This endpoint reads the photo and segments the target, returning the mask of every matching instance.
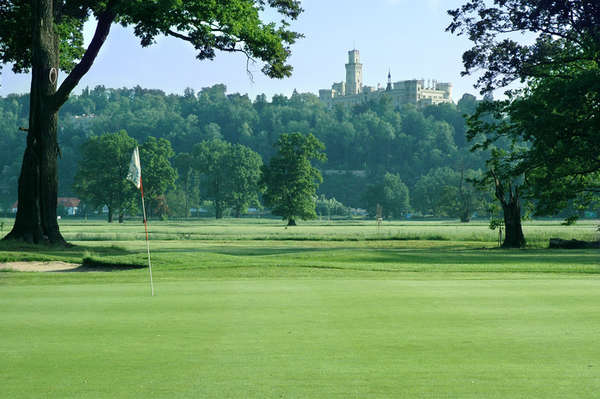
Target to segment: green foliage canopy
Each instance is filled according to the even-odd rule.
[[[204,197],[213,201],[215,205],[216,217],[222,218],[226,207],[232,207],[237,218],[246,210],[249,205],[258,203],[258,184],[262,162],[261,156],[249,148],[240,144],[232,144],[219,139],[208,140],[196,145],[193,152],[195,169],[202,177],[201,185]]]
[[[149,215],[153,215],[156,207],[162,216],[166,213],[165,194],[168,189],[175,188],[175,182],[177,178],[177,172],[171,165],[170,159],[175,155],[170,142],[163,138],[148,137],[144,143],[140,148],[140,160],[142,168],[142,177],[145,197],[150,205],[149,210]]]
[[[315,204],[317,187],[322,181],[322,176],[319,170],[311,165],[311,160],[325,161],[326,157],[324,153],[325,145],[312,134],[290,133],[292,134],[282,134],[275,145],[278,151],[271,159],[269,163],[262,167],[262,178],[261,182],[265,189],[263,197],[266,206],[271,208],[273,214],[279,216],[288,221],[288,225],[295,225],[295,218],[307,220],[316,218]]]
[[[129,137],[126,131],[122,131],[92,137],[84,143],[81,150],[82,154],[75,180],[74,187],[77,193],[85,203],[93,209],[99,209],[106,205],[108,209],[108,221],[111,222],[115,212],[119,213],[120,221],[126,211],[135,208],[137,188],[126,179],[133,150],[137,144],[134,138]]]
[[[399,219],[407,215],[410,209],[409,189],[398,174],[385,173],[382,180],[377,183],[369,185],[365,194],[365,198],[367,205],[367,210],[370,216],[374,217],[376,214],[377,204],[381,205],[384,218],[390,219]]]
[[[453,20],[446,30],[461,35],[466,35],[475,45],[463,54],[464,74],[469,74],[477,70],[484,71],[477,83],[484,93],[499,87],[504,87],[516,80],[538,79],[564,77],[568,78],[573,70],[584,66],[597,65],[600,61],[600,3],[596,0],[466,0],[460,8],[448,11]],[[520,43],[515,40],[514,32],[531,33],[536,37],[532,43]]]
[[[479,178],[479,173],[473,170],[460,171],[456,171],[448,167],[431,169],[427,174],[420,177],[415,186],[411,194],[412,201],[414,209],[425,215],[429,214],[440,217],[459,217],[462,221],[469,222],[474,212],[479,211],[484,209],[484,193],[476,189],[468,180]]]
[[[58,0],[51,3],[54,8],[55,30],[59,40],[60,67],[63,71],[71,72],[83,57],[96,43],[92,43],[89,50],[83,48],[83,25],[91,16],[99,21],[97,34],[108,34],[108,30],[100,32],[101,25],[116,22],[124,26],[132,26],[143,47],[153,44],[159,35],[173,36],[188,42],[196,49],[198,59],[213,59],[218,51],[243,53],[250,60],[258,59],[265,63],[262,70],[267,76],[280,78],[291,75],[292,67],[286,63],[292,45],[301,35],[289,29],[289,21],[297,18],[302,11],[299,0],[239,0],[187,1],[164,0],[158,1],[132,0],[91,1],[87,0]],[[31,68],[32,12],[29,0],[0,0],[0,63],[12,63],[14,72],[26,72]],[[261,21],[261,13],[270,8],[284,17],[280,24]]]
[[[525,197],[533,200],[537,215],[552,215],[574,203],[590,204],[600,194],[600,139],[597,133],[600,128],[600,117],[598,110],[600,90],[600,3],[594,0],[548,1],[519,0],[486,2],[482,0],[471,0],[459,9],[450,11],[453,21],[448,30],[467,35],[476,45],[464,54],[465,74],[479,67],[486,71],[478,81],[484,92],[504,86],[516,79],[528,84],[524,90],[508,92],[508,100],[482,103],[478,111],[470,120],[469,138],[476,141],[474,149],[494,148],[500,142],[509,143],[508,151],[498,148],[493,150],[489,166],[495,169],[486,175],[489,181],[513,180],[512,188],[517,189],[513,179],[522,177],[522,184],[518,185]],[[528,31],[537,35],[533,44],[519,44],[505,34],[516,31]]]
[[[224,85],[217,85],[195,92],[189,88],[183,95],[169,95],[159,90],[144,89],[140,87],[112,89],[101,86],[84,89],[81,94],[73,95],[63,107],[60,116],[61,150],[59,196],[76,196],[71,184],[81,155],[79,150],[88,137],[124,129],[141,144],[151,136],[170,140],[175,154],[189,154],[187,166],[173,160],[179,175],[176,187],[188,193],[167,191],[169,209],[179,216],[187,216],[189,208],[198,208],[198,188],[207,189],[207,184],[197,182],[198,172],[189,165],[194,145],[217,137],[229,143],[246,145],[267,161],[276,151],[274,144],[282,133],[296,130],[310,132],[326,145],[327,161],[320,165],[324,180],[317,192],[355,208],[365,208],[364,193],[368,183],[383,178],[384,172],[397,173],[412,192],[418,180],[432,169],[447,167],[457,170],[457,164],[475,170],[483,168],[487,153],[483,151],[470,153],[464,137],[465,125],[460,123],[463,114],[476,105],[475,96],[468,96],[457,105],[431,106],[420,109],[409,106],[391,109],[384,104],[366,103],[360,109],[342,108],[327,109],[312,93],[295,94],[291,99],[281,96],[270,101],[260,95],[253,101],[244,95],[227,93]],[[0,192],[11,205],[16,199],[16,185],[10,185],[18,179],[20,151],[24,146],[23,134],[17,127],[27,125],[28,95],[9,95],[0,99]],[[3,182],[7,191],[2,191]]]

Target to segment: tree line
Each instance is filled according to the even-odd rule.
[[[183,95],[168,95],[158,90],[135,88],[129,89],[85,88],[81,94],[72,96],[61,110],[60,137],[59,190],[60,196],[77,196],[82,183],[76,183],[76,174],[88,141],[95,137],[122,131],[142,145],[151,137],[161,143],[169,142],[169,159],[178,176],[161,195],[163,205],[153,200],[153,209],[169,204],[170,212],[185,217],[194,206],[185,206],[210,198],[219,216],[229,207],[234,215],[240,215],[249,204],[257,204],[256,197],[248,202],[222,197],[217,191],[224,191],[217,175],[212,181],[199,173],[201,158],[206,171],[211,169],[210,163],[231,163],[231,156],[216,155],[227,151],[238,154],[245,151],[257,154],[244,168],[255,172],[257,163],[269,161],[277,152],[276,143],[282,134],[293,132],[311,133],[324,144],[326,157],[317,164],[322,173],[323,183],[314,195],[329,200],[335,199],[346,207],[374,209],[377,203],[385,204],[384,209],[389,217],[402,217],[411,211],[426,215],[455,217],[462,212],[450,208],[437,199],[443,198],[463,204],[457,193],[462,185],[464,194],[472,191],[468,181],[459,177],[478,173],[485,163],[485,154],[470,153],[466,137],[466,123],[463,115],[473,113],[478,105],[475,97],[467,94],[456,104],[444,104],[421,109],[411,106],[395,108],[386,98],[352,108],[340,107],[328,109],[314,95],[294,93],[291,97],[276,95],[269,101],[261,94],[253,101],[243,94],[227,94],[225,85],[216,85],[196,92],[188,88]],[[0,159],[3,184],[0,188],[2,207],[6,209],[15,201],[21,153],[26,137],[18,128],[25,125],[28,112],[28,95],[10,95],[0,99],[0,142],[3,153]],[[392,188],[407,192],[403,205],[399,208],[383,195]],[[473,199],[471,214],[485,211],[480,199]],[[401,181],[402,185],[391,183],[390,174]],[[432,175],[445,174],[447,178],[431,179]],[[225,169],[217,167],[223,174]]]
[[[216,138],[196,144],[190,153],[180,153],[175,157],[170,142],[163,138],[148,137],[139,149],[142,168],[142,184],[148,215],[165,217],[178,211],[188,217],[193,206],[198,207],[202,198],[210,200],[214,206],[216,218],[222,218],[226,209],[232,209],[235,216],[240,217],[250,205],[259,206],[259,194],[263,196],[264,203],[271,208],[274,215],[278,215],[294,226],[296,218],[305,219],[315,219],[315,198],[317,186],[322,180],[319,170],[312,165],[310,161],[324,159],[323,144],[311,134],[282,134],[276,144],[278,151],[269,164],[263,165],[261,156],[244,145],[230,143]],[[123,222],[125,216],[139,213],[139,195],[128,179],[129,160],[138,143],[122,129],[118,132],[91,137],[83,146],[81,160],[75,178],[74,189],[84,202],[86,213],[106,207],[109,224],[112,220],[117,213],[119,222]],[[170,206],[180,207],[177,211],[170,210]]]

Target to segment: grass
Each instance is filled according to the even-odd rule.
[[[600,322],[596,312],[600,296],[600,253],[596,250],[543,250],[544,237],[579,238],[594,237],[594,223],[565,227],[556,222],[528,223],[525,228],[532,247],[522,250],[500,250],[484,224],[464,225],[448,222],[387,223],[379,234],[372,223],[313,223],[286,230],[277,221],[219,221],[153,223],[153,268],[157,297],[149,297],[148,270],[130,267],[145,264],[145,244],[138,239],[139,223],[108,226],[102,223],[64,222],[61,227],[67,236],[80,238],[71,249],[47,248],[0,243],[0,260],[60,260],[86,264],[87,273],[0,273],[0,368],[3,374],[2,397],[70,397],[351,398],[378,397],[543,398],[594,398],[600,389],[600,345],[596,345]]]
[[[600,299],[599,280],[454,280],[266,279],[236,279],[216,282],[211,280],[160,282],[156,298],[149,298],[144,284],[103,284],[2,287],[1,347],[4,397],[212,397],[216,398],[263,397],[370,397],[577,398],[594,397],[600,388],[600,347],[596,344],[600,320],[597,316],[597,304]]]
[[[479,221],[464,224],[453,221],[411,222],[385,221],[379,230],[373,221],[323,221],[305,222],[295,228],[286,228],[282,222],[270,219],[229,219],[221,221],[207,219],[190,222],[175,221],[163,222],[151,222],[151,236],[153,240],[171,240],[212,241],[216,240],[239,241],[254,241],[258,240],[275,241],[350,241],[421,240],[474,241],[485,243],[497,242],[497,231],[489,230],[487,222]],[[68,241],[128,241],[144,239],[144,231],[140,227],[141,221],[129,221],[120,225],[116,223],[110,225],[100,220],[74,221],[61,221],[61,230]],[[599,238],[595,227],[598,221],[582,221],[573,226],[562,226],[560,221],[529,221],[524,223],[524,233],[531,247],[547,247],[549,238],[556,237],[566,239],[592,240]]]

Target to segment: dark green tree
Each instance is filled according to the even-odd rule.
[[[177,178],[177,172],[171,165],[170,160],[174,155],[170,142],[163,138],[148,137],[144,143],[140,148],[140,160],[142,168],[142,178],[145,198],[148,200],[148,216],[154,216],[158,212],[161,216],[165,216],[168,210],[165,195],[167,190],[175,187],[175,182]]]
[[[233,208],[236,217],[240,217],[250,204],[258,204],[258,198],[260,171],[262,160],[259,154],[240,144],[233,144],[217,139],[200,143],[194,147],[194,156],[195,168],[202,177],[203,194],[205,198],[214,201],[216,219],[222,218],[225,210],[229,207]]]
[[[448,167],[444,167],[430,170],[427,174],[420,177],[415,186],[411,196],[413,205],[415,209],[425,215],[429,214],[440,217],[458,217],[463,222],[470,222],[474,212],[485,209],[484,204],[484,193],[476,188],[469,180],[478,178],[480,174],[472,170],[466,170],[456,171]]]
[[[399,219],[407,215],[410,210],[409,190],[398,174],[385,173],[381,181],[368,186],[365,194],[365,198],[367,205],[367,210],[372,218],[376,215],[377,204],[381,205],[384,217],[388,219]]]
[[[316,193],[317,187],[323,181],[320,171],[312,165],[310,161],[325,161],[324,144],[311,134],[292,133],[281,135],[275,145],[277,152],[266,165],[262,166],[262,176],[261,183],[265,190],[263,200],[266,206],[271,208],[272,213],[279,216],[288,221],[288,226],[295,226],[297,217],[303,220],[315,219],[317,217],[315,209]]]
[[[135,208],[137,189],[126,179],[132,152],[138,143],[123,130],[116,133],[106,134],[99,136],[91,137],[81,148],[82,155],[75,179],[74,188],[76,192],[85,203],[93,209],[100,209],[105,205],[108,209],[108,222],[112,223],[114,214],[118,212],[119,222],[122,222],[125,212]]]
[[[80,80],[90,69],[109,33],[113,22],[132,27],[142,46],[150,46],[158,35],[172,36],[188,42],[197,50],[199,59],[213,59],[217,51],[243,53],[249,60],[258,59],[265,62],[262,70],[267,76],[279,78],[291,75],[292,67],[286,63],[290,54],[289,47],[300,35],[288,29],[288,20],[297,18],[301,10],[299,0],[265,0],[169,1],[113,0],[93,2],[85,0],[0,0],[0,63],[12,63],[14,72],[26,72],[31,70],[32,76],[27,144],[22,164],[18,194],[19,202],[17,216],[12,230],[6,238],[37,242],[64,243],[57,221],[58,166],[57,159],[60,155],[57,124],[58,112]],[[91,16],[97,20],[95,34],[86,50],[83,46],[83,25]],[[286,19],[280,23],[266,23],[261,20],[262,13],[270,9],[280,14]],[[68,73],[58,88],[58,70]]]
[[[181,205],[184,211],[181,212],[181,216],[189,217],[191,208],[198,205],[200,197],[199,194],[199,173],[194,167],[194,161],[193,156],[189,153],[179,153],[174,158],[173,163],[178,173],[178,178],[176,183],[178,195],[176,197],[182,198]]]
[[[258,205],[259,183],[261,175],[262,159],[259,154],[244,145],[239,144],[235,144],[231,146],[227,159],[228,164],[226,167],[229,173],[229,184],[231,188],[230,198],[228,202],[233,209],[235,216],[239,218],[243,213],[245,213],[250,205]]]
[[[545,1],[525,0],[500,1],[468,0],[461,8],[450,11],[453,21],[448,29],[459,34],[467,34],[475,46],[464,54],[465,75],[477,69],[485,71],[477,82],[484,93],[518,80],[527,84],[525,89],[508,93],[508,99],[500,102],[483,102],[470,122],[469,137],[476,142],[474,149],[500,147],[492,153],[487,180],[494,182],[497,197],[504,197],[505,223],[507,217],[520,217],[519,198],[533,198],[537,214],[552,214],[565,207],[573,200],[590,203],[600,192],[600,160],[597,155],[599,118],[598,114],[600,46],[600,3],[594,0]],[[508,222],[504,246],[519,246],[525,243],[520,229],[510,230]],[[505,34],[518,31],[536,34],[533,44],[521,44]],[[502,151],[502,141],[510,143],[507,151]],[[520,225],[520,221],[511,220],[510,226]]]
[[[226,163],[227,154],[230,148],[231,144],[219,139],[214,139],[197,144],[193,149],[194,167],[201,176],[201,194],[203,198],[213,201],[215,209],[215,215],[217,219],[223,218],[229,197],[229,191],[228,184],[229,174],[227,169],[223,167]]]

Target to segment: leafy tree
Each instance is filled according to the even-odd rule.
[[[600,127],[600,118],[593,109],[597,101],[589,101],[590,96],[600,98],[600,70],[595,70],[584,79],[579,72],[570,79],[544,79],[533,83],[519,95],[506,100],[483,104],[471,119],[469,137],[480,142],[474,147],[485,149],[494,147],[499,142],[510,140],[514,144],[509,152],[493,152],[497,162],[510,171],[509,176],[524,176],[523,197],[534,202],[536,215],[554,215],[574,203],[581,208],[591,204],[600,192],[600,161],[595,150],[600,144],[597,132]],[[492,123],[483,121],[491,114],[502,118]]]
[[[190,208],[195,205],[198,205],[200,199],[199,192],[199,175],[197,171],[194,167],[194,161],[193,156],[189,153],[178,153],[174,159],[173,163],[178,173],[178,179],[176,183],[178,194],[174,197],[181,199],[181,204],[183,211],[179,214],[186,217],[190,216]]]
[[[420,212],[424,215],[445,216],[450,216],[448,213],[448,206],[452,200],[451,187],[458,186],[459,179],[455,171],[447,167],[430,170],[426,175],[421,176],[415,185],[411,196],[413,200],[413,206],[415,210]]]
[[[351,213],[351,209],[334,198],[329,199],[322,195],[316,200],[316,211],[319,215],[319,217],[326,216],[329,220],[333,216],[349,216]]]
[[[600,3],[594,0],[546,1],[523,0],[501,1],[468,0],[461,8],[450,11],[453,21],[448,29],[459,34],[467,34],[475,46],[464,54],[465,74],[481,69],[485,71],[477,82],[485,93],[518,79],[528,84],[524,90],[508,92],[508,99],[500,102],[485,102],[480,105],[477,114],[471,119],[469,137],[480,141],[473,147],[486,149],[503,140],[513,143],[509,151],[494,151],[487,180],[494,182],[497,196],[505,196],[503,205],[506,220],[506,206],[515,205],[507,211],[516,218],[519,214],[517,207],[519,197],[535,199],[537,214],[552,214],[566,207],[572,199],[590,203],[600,190],[600,160],[597,156],[599,119],[597,107],[600,90],[599,81],[600,43]],[[507,227],[504,246],[523,245],[522,231],[508,228],[521,223],[513,220]],[[515,31],[532,32],[537,36],[532,44],[520,44],[504,34]],[[518,187],[514,184],[516,179],[523,179]],[[496,122],[484,121],[492,115]]]
[[[188,42],[197,50],[199,59],[213,59],[217,50],[242,53],[250,60],[256,58],[265,62],[262,71],[268,76],[280,78],[291,75],[292,67],[285,63],[290,54],[289,47],[300,35],[288,29],[288,20],[297,18],[301,10],[299,0],[279,0],[151,1],[114,0],[95,2],[80,0],[67,1],[51,0],[1,0],[0,5],[0,63],[12,63],[14,72],[32,72],[28,134],[19,183],[19,202],[16,220],[8,239],[19,239],[36,243],[46,240],[53,243],[64,243],[56,218],[58,183],[58,112],[80,80],[90,69],[109,33],[113,22],[133,27],[143,47],[151,45],[160,34],[172,36]],[[83,46],[83,25],[91,15],[97,20],[95,34],[86,50]],[[281,24],[263,22],[260,15],[266,9],[272,9],[286,18]],[[69,74],[57,88],[59,69]]]
[[[223,213],[227,205],[228,196],[229,192],[227,187],[228,183],[229,173],[224,167],[226,155],[229,150],[230,144],[219,139],[214,139],[209,141],[205,141],[196,145],[193,150],[194,163],[196,169],[203,178],[202,185],[202,196],[213,201],[215,208],[215,215],[218,220],[223,217]]]
[[[292,133],[290,134],[282,134],[275,145],[278,151],[271,159],[269,163],[263,166],[261,184],[266,188],[263,198],[265,205],[271,208],[273,214],[279,216],[288,221],[288,226],[296,226],[296,218],[307,220],[316,218],[315,206],[316,192],[318,185],[323,181],[320,171],[311,165],[311,160],[325,161],[324,144],[311,134]]]
[[[148,198],[148,214],[153,217],[154,211],[157,207],[160,212],[161,216],[165,216],[167,210],[166,208],[165,194],[168,189],[175,187],[175,182],[177,178],[177,172],[171,165],[170,160],[174,155],[170,142],[163,138],[148,137],[144,143],[140,148],[140,160],[142,167],[142,178],[145,198]]]
[[[194,148],[195,169],[204,177],[204,196],[214,202],[216,219],[222,218],[226,207],[233,207],[236,217],[240,217],[250,204],[258,202],[258,184],[262,162],[260,155],[248,148],[240,144],[233,144],[217,139],[198,144]]]
[[[112,223],[115,212],[119,214],[119,222],[122,222],[125,212],[135,207],[137,191],[133,185],[126,180],[132,152],[137,143],[123,129],[120,132],[91,137],[82,147],[82,156],[75,179],[74,189],[85,203],[95,209],[99,209],[106,205],[108,209],[108,222]]]
[[[447,29],[454,33],[467,35],[475,45],[463,54],[463,61],[466,75],[481,68],[484,72],[478,79],[478,85],[485,94],[499,87],[504,87],[516,80],[528,81],[529,79],[570,78],[574,69],[593,67],[600,61],[600,36],[597,29],[600,24],[600,4],[595,0],[560,0],[550,1],[528,0],[465,0],[462,7],[448,12],[452,18],[452,22]],[[509,36],[514,32],[532,32],[536,37],[532,43],[524,44],[514,40],[515,36]]]
[[[462,222],[469,222],[474,212],[483,209],[484,201],[482,192],[474,187],[469,181],[477,178],[479,174],[472,170],[462,170],[458,172],[448,167],[444,167],[430,170],[427,174],[420,177],[415,186],[412,195],[413,202],[415,210],[419,211],[424,214],[431,214],[435,216],[452,217],[459,217]]]
[[[390,219],[398,219],[407,215],[410,209],[409,190],[398,174],[385,173],[383,179],[379,182],[368,186],[365,195],[365,199],[367,203],[367,210],[370,216],[374,217],[376,213],[377,204],[381,205],[384,217]]]
[[[235,144],[231,146],[230,151],[227,157],[227,169],[229,173],[229,184],[231,188],[230,198],[228,202],[233,209],[235,216],[239,218],[241,214],[246,212],[249,205],[259,205],[258,191],[262,161],[260,155],[249,148],[240,144]]]

